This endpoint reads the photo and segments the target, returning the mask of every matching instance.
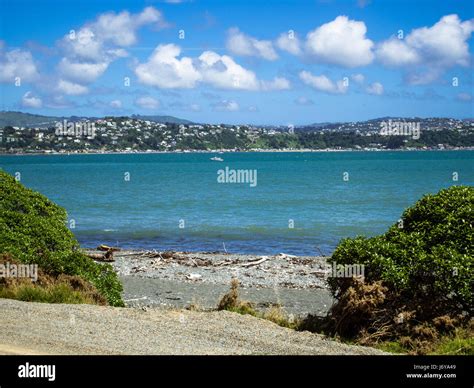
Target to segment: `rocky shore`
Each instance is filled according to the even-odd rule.
[[[228,291],[231,280],[235,278],[239,280],[241,298],[252,302],[257,309],[264,309],[273,305],[279,305],[289,314],[303,316],[309,313],[321,315],[325,314],[332,304],[333,300],[326,286],[326,279],[329,273],[325,257],[317,257],[313,256],[299,257],[281,253],[273,256],[244,255],[219,252],[170,252],[121,250],[113,254],[112,264],[122,280],[124,287],[124,299],[129,307],[175,307],[180,308],[193,307],[206,310],[215,308],[221,297]],[[101,252],[88,250],[87,254],[96,255]]]

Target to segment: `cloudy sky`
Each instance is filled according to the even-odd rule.
[[[211,1],[192,0],[144,1],[102,1],[0,0],[0,82],[1,110],[13,110],[52,115],[91,115],[167,114],[200,122],[275,124],[301,124],[317,122],[362,120],[385,116],[414,116],[473,117],[473,63],[472,54],[474,23],[473,7],[468,0],[390,1],[375,0]]]

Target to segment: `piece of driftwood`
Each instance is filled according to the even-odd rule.
[[[214,265],[217,266],[226,266],[236,264],[236,261],[235,260],[231,260],[229,261],[224,261],[218,262]]]
[[[202,276],[201,274],[190,273],[192,274],[186,275],[186,279],[191,280],[199,280],[203,277]]]
[[[161,252],[154,250],[152,251],[130,252],[125,252],[120,254],[120,257],[132,257],[140,259],[154,259],[153,264],[158,264],[163,265],[172,261],[176,261],[180,264],[195,267],[209,266],[216,267],[230,266],[247,267],[256,266],[263,263],[271,258],[267,256],[262,256],[259,258],[252,259],[242,263],[239,259],[227,260],[213,263],[211,260],[202,258],[195,256],[196,257],[183,256],[181,252],[177,252],[167,251]],[[97,254],[93,253],[87,255],[96,261],[114,261],[113,254],[115,250],[113,247],[109,247],[105,254]],[[101,245],[101,247],[108,247],[105,245]]]
[[[260,259],[256,260],[245,263],[239,264],[239,266],[244,267],[248,267],[258,265],[268,260],[270,258],[268,257],[263,257]]]
[[[97,250],[103,251],[107,251],[112,250],[113,252],[118,251],[122,250],[121,249],[117,247],[111,247],[104,244],[101,244],[101,245],[97,247]]]
[[[92,253],[86,254],[88,257],[96,261],[110,262],[114,261],[113,252],[113,250],[111,249],[104,254],[96,254]]]
[[[102,260],[104,258],[104,254],[94,254],[90,253],[85,255],[94,260]]]

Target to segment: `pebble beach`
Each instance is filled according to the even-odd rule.
[[[231,279],[238,279],[240,284],[239,292],[241,299],[252,302],[258,310],[276,305],[280,306],[286,313],[298,316],[310,314],[324,315],[334,302],[325,282],[329,272],[325,257],[309,256],[295,256],[282,253],[272,256],[231,254],[223,252],[170,252],[123,250],[114,253],[114,259],[111,263],[119,275],[124,287],[124,299],[129,307],[172,307],[183,308],[192,307],[207,310],[214,309],[222,296],[229,290]],[[100,252],[88,250],[88,254]]]

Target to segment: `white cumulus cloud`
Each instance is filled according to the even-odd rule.
[[[18,49],[15,49],[7,52],[3,52],[3,47],[0,47],[0,82],[14,83],[16,77],[19,77],[21,81],[29,82],[35,80],[38,76],[38,72],[32,56],[30,52]]]
[[[58,73],[60,78],[69,82],[85,85],[93,82],[105,72],[111,63],[117,59],[129,55],[125,48],[137,43],[137,30],[146,25],[162,28],[168,25],[161,12],[152,7],[146,7],[140,12],[133,14],[127,11],[117,13],[111,12],[100,14],[95,21],[87,23],[76,31],[72,30],[61,39],[59,45],[65,54],[57,66]],[[61,87],[58,80],[58,89]]]
[[[88,92],[88,88],[85,86],[76,83],[61,79],[59,79],[56,89],[61,93],[63,93],[67,95],[79,95],[84,94]]]
[[[233,89],[256,90],[260,87],[255,73],[246,69],[234,61],[230,56],[224,55],[220,55],[212,51],[205,51],[199,56],[198,67],[202,75],[203,82],[207,83],[215,87],[223,89]]]
[[[348,87],[346,83],[342,80],[334,82],[324,75],[314,75],[307,71],[301,71],[299,74],[300,79],[307,85],[319,91],[320,91],[332,94],[343,94],[347,92]]]
[[[67,79],[73,81],[86,84],[94,81],[100,76],[104,73],[108,66],[108,63],[104,62],[73,62],[68,58],[63,58],[58,65],[58,69],[62,76]]]
[[[292,31],[287,31],[289,32],[281,33],[276,42],[276,46],[281,50],[285,51],[294,55],[300,55],[302,52],[301,43],[297,35]]]
[[[351,20],[346,16],[339,16],[334,20],[325,24],[308,33],[305,46],[308,55],[312,57],[317,61],[347,67],[354,67],[367,65],[371,63],[374,58],[373,50],[374,43],[366,37],[367,28],[364,22]]]
[[[135,68],[135,73],[141,83],[160,88],[193,88],[200,84],[206,84],[218,89],[241,90],[260,90],[264,91],[288,89],[290,85],[289,81],[281,77],[277,77],[269,81],[259,80],[254,72],[247,69],[235,62],[233,58],[227,55],[220,55],[213,51],[205,51],[198,58],[180,57],[181,51],[179,46],[172,44],[158,46],[146,62],[138,64]]]
[[[144,25],[153,25],[157,27],[163,27],[167,25],[161,12],[152,7],[147,7],[141,12],[136,14],[132,14],[127,11],[123,11],[119,13],[111,12],[100,14],[94,22],[88,23],[81,27],[78,31],[72,30],[61,39],[60,46],[67,52],[68,56],[76,57],[79,59],[104,61],[104,58],[117,53],[116,48],[132,46],[137,40],[136,31]]]
[[[378,47],[376,51],[377,56],[380,61],[384,64],[390,66],[401,66],[417,64],[421,61],[421,57],[416,50],[408,45],[403,41],[394,37],[390,39],[381,43]]]
[[[42,106],[42,101],[39,97],[35,97],[30,90],[23,95],[22,100],[22,106],[32,108],[41,108]]]
[[[226,46],[229,51],[235,55],[260,57],[261,58],[272,61],[277,59],[278,55],[274,49],[272,41],[266,40],[259,40],[253,37],[246,35],[237,28],[231,28],[228,32]]]
[[[185,57],[180,59],[176,58],[180,55],[181,50],[179,46],[171,44],[157,46],[147,62],[138,65],[135,69],[138,80],[144,84],[161,88],[193,88],[197,81],[201,80],[202,76],[196,69],[191,58]]]
[[[425,84],[435,81],[447,69],[454,66],[469,66],[470,58],[468,41],[474,29],[474,19],[462,22],[457,14],[443,16],[434,26],[414,29],[403,39],[392,37],[380,43],[376,50],[377,59],[385,65],[393,67],[405,67],[409,73],[406,78],[410,84]],[[421,70],[413,70],[419,67]]]
[[[289,81],[285,78],[281,77],[276,77],[271,81],[266,81],[264,80],[260,81],[261,89],[270,91],[273,90],[285,90],[290,89],[291,86]]]
[[[375,95],[381,95],[384,93],[384,89],[383,85],[379,82],[375,82],[371,84],[366,88],[367,93]]]
[[[129,46],[137,42],[136,31],[141,27],[148,24],[161,28],[167,26],[167,23],[164,19],[162,13],[153,7],[147,7],[141,12],[136,14],[132,14],[127,11],[123,11],[117,14],[113,12],[106,13],[99,16],[96,22],[91,25],[92,30],[95,31],[100,40],[104,41],[108,41],[118,46]]]

